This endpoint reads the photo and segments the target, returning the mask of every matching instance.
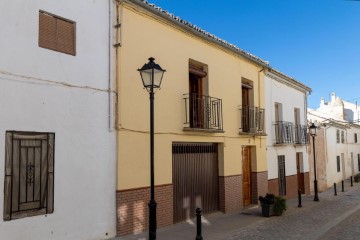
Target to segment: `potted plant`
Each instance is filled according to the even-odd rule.
[[[356,182],[360,182],[360,173],[356,174],[354,177],[354,181]]]
[[[287,209],[286,200],[285,198],[281,196],[277,196],[276,198],[275,196],[274,211],[277,216],[281,216],[286,209]]]
[[[274,215],[275,198],[274,194],[268,193],[267,193],[265,197],[261,196],[260,195],[259,199],[262,209],[262,215],[266,217],[270,217],[270,216]]]
[[[283,214],[287,207],[285,198],[281,196],[276,196],[275,198],[275,195],[270,193],[267,193],[265,197],[260,196],[259,199],[262,209],[262,215],[266,217],[269,217],[275,215],[279,216]]]

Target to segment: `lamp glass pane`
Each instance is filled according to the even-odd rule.
[[[145,70],[141,70],[140,72],[144,87],[150,87],[152,84],[152,69],[147,69]]]
[[[154,70],[154,88],[160,88],[161,84],[164,71],[159,70],[155,69]]]

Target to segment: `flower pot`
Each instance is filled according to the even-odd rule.
[[[275,215],[274,210],[274,205],[263,204],[261,205],[262,209],[262,216],[267,217],[269,217]]]

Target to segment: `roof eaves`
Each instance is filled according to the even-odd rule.
[[[280,77],[284,78],[293,84],[299,87],[300,87],[306,91],[310,93],[312,92],[312,90],[311,88],[307,86],[295,79],[283,73],[276,69],[270,67],[269,69],[269,73],[270,72],[279,76]]]
[[[230,43],[206,31],[191,23],[186,21],[163,9],[159,7],[154,4],[150,3],[146,0],[119,0],[125,2],[127,1],[135,4],[143,8],[160,17],[164,18],[173,23],[185,29],[195,35],[202,38],[219,45],[235,53],[239,54],[245,58],[266,68],[271,68],[268,62],[250,53],[245,51]]]

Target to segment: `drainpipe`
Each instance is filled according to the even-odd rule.
[[[109,0],[109,45],[108,43],[109,48],[108,51],[109,57],[108,61],[109,61],[108,66],[109,76],[108,83],[108,87],[109,93],[108,91],[109,110],[108,108],[109,130],[110,132],[114,130],[114,99],[113,86],[114,70],[113,65],[117,63],[114,61],[113,52],[113,0]]]
[[[261,99],[260,88],[261,90],[260,85],[260,73],[266,69],[263,66],[262,68],[259,72],[258,70],[258,105],[260,110],[261,106]],[[262,148],[262,144],[261,137],[260,135],[260,146],[258,147]],[[264,125],[265,123],[267,121],[264,121]],[[265,90],[264,93],[265,95]],[[266,142],[265,145],[266,147]],[[265,129],[265,126],[264,127]]]
[[[121,1],[115,0],[116,4],[116,23],[114,26],[111,22],[111,27],[113,27],[116,29],[115,38],[115,44],[113,44],[109,45],[115,47],[115,87],[116,91],[115,110],[114,114],[115,116],[115,130],[119,130],[121,126],[121,117],[119,108],[120,106],[120,87],[121,81],[119,72],[120,68],[121,61],[120,60],[121,54],[120,56],[120,51],[122,44],[122,13],[123,9]]]

